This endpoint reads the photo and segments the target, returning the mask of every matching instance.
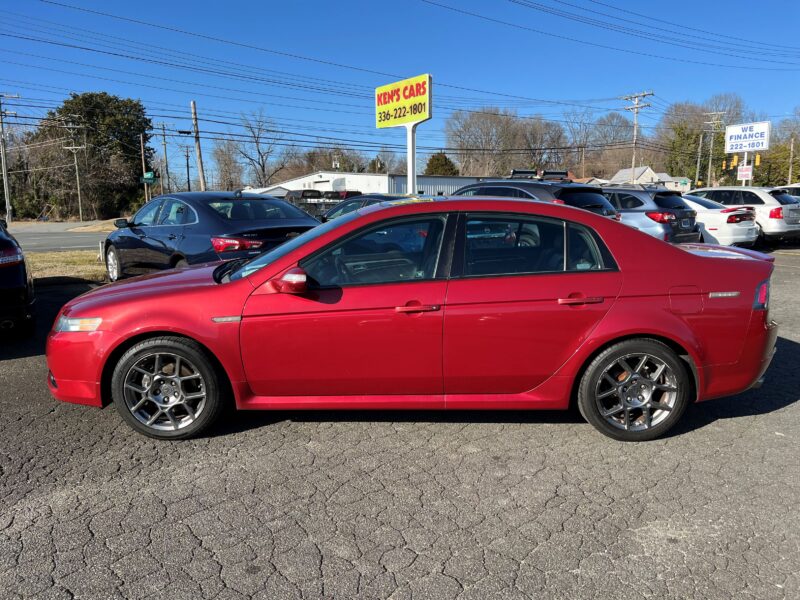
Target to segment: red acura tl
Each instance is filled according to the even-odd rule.
[[[565,409],[575,402],[586,420],[603,433],[618,440],[648,440],[663,434],[679,420],[688,403],[738,393],[759,384],[774,352],[777,330],[768,313],[771,258],[748,250],[699,245],[672,246],[615,221],[574,208],[541,202],[452,198],[435,201],[394,201],[366,208],[319,226],[251,260],[216,263],[141,277],[101,287],[68,303],[59,314],[47,341],[48,389],[60,400],[100,407],[112,400],[125,421],[140,432],[157,438],[174,439],[196,436],[215,421],[228,401],[240,409]]]

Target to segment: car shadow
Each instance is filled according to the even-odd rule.
[[[222,422],[208,433],[210,437],[227,435],[274,424],[283,421],[308,422],[373,422],[424,423],[437,422],[463,424],[502,424],[506,423],[555,424],[572,424],[585,422],[575,408],[565,411],[450,411],[440,410],[372,411],[364,410],[342,411],[230,411]],[[766,375],[765,383],[761,388],[748,391],[738,395],[690,405],[680,422],[666,435],[671,437],[702,428],[718,420],[765,414],[782,409],[800,400],[800,373],[795,366],[800,359],[800,344],[784,338],[778,338],[776,355]]]
[[[34,334],[24,337],[12,330],[0,332],[0,362],[7,360],[44,355],[47,335],[58,312],[65,303],[77,296],[84,293],[97,286],[96,283],[74,278],[50,278],[45,280],[36,280],[34,284],[36,296],[35,307],[36,320]]]

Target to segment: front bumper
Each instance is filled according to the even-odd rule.
[[[49,370],[47,378],[48,389],[55,398],[61,401],[98,407],[103,407],[101,384],[103,360],[115,338],[109,331],[97,331],[88,333],[76,332],[52,332],[48,334],[46,349],[47,365]]]

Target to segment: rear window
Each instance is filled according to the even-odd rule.
[[[679,194],[656,194],[653,199],[657,206],[664,209],[688,209],[688,207]]]
[[[264,220],[275,219],[294,219],[307,218],[306,213],[284,202],[267,199],[221,199],[208,202],[208,206],[212,209],[221,217],[230,221]]]
[[[724,208],[724,205],[702,197],[694,195],[684,196],[684,198],[689,200],[705,208],[712,209],[719,209]]]
[[[560,194],[559,198],[569,205],[585,209],[600,208],[606,208],[615,213],[614,208],[605,196],[597,192],[590,192],[565,190]]]
[[[782,191],[773,191],[769,193],[773,197],[782,205],[796,204],[800,203],[796,197]]]

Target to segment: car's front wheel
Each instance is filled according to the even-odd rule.
[[[667,345],[652,339],[633,339],[618,343],[601,352],[588,366],[580,382],[578,393],[578,406],[583,417],[603,434],[620,441],[644,441],[654,439],[662,435],[677,423],[690,401],[692,389],[690,377],[685,364]]]
[[[113,245],[108,247],[106,254],[106,260],[105,260],[108,278],[110,282],[114,282],[120,279],[122,276],[121,264],[119,259],[119,255],[117,249]]]
[[[114,369],[111,386],[113,401],[124,420],[137,431],[151,437],[162,439],[184,439],[196,436],[213,424],[222,412],[223,402],[221,397],[219,375],[201,347],[191,340],[179,337],[167,336],[145,340],[135,345],[123,354]]]

